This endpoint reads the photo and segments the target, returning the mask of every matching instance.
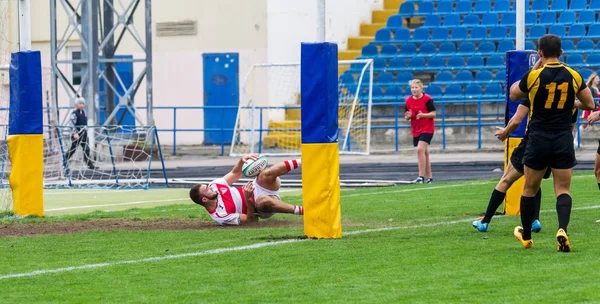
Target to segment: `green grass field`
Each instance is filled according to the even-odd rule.
[[[591,172],[574,177],[572,194],[574,203],[569,234],[574,251],[567,254],[557,252],[555,236],[557,222],[551,181],[544,181],[541,218],[543,231],[534,235],[534,248],[526,251],[513,236],[512,229],[521,222],[518,217],[495,217],[487,233],[480,233],[471,227],[471,222],[484,210],[496,180],[353,190],[342,191],[342,214],[345,236],[338,240],[302,240],[302,219],[298,216],[280,215],[253,227],[213,228],[206,213],[186,200],[187,189],[88,193],[89,199],[75,202],[71,191],[46,192],[48,217],[0,220],[0,229],[17,229],[26,225],[43,227],[54,224],[72,225],[117,220],[142,224],[158,221],[180,221],[201,223],[205,229],[165,230],[95,230],[76,233],[0,237],[0,303],[58,302],[63,303],[233,303],[454,303],[477,302],[502,303],[600,303],[596,281],[600,267],[599,251],[600,205],[598,188]],[[283,194],[284,200],[298,205],[302,201],[297,191]]]

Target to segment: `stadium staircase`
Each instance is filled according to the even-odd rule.
[[[372,11],[373,24],[361,24],[361,36],[348,38],[348,51],[340,51],[339,59],[373,58],[375,70],[373,92],[373,102],[401,102],[411,93],[407,81],[414,78],[422,79],[426,86],[425,91],[437,101],[464,101],[489,100],[489,108],[501,109],[506,88],[505,52],[515,49],[516,24],[515,0],[385,0],[384,10]],[[562,38],[565,56],[560,60],[579,70],[585,80],[600,64],[600,29],[600,0],[531,0],[526,3],[526,49],[536,50],[537,39],[548,33],[555,34]],[[361,69],[357,66],[340,72],[340,81],[352,87]],[[457,112],[476,114],[475,104],[459,106],[447,106],[445,114],[450,117]],[[298,126],[291,122],[269,123],[278,126]],[[374,124],[378,124],[376,115],[387,116],[374,110]],[[269,142],[276,145],[278,140],[270,138]],[[379,111],[390,111],[391,107]]]

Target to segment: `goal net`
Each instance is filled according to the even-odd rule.
[[[8,17],[11,1],[0,1],[0,161],[5,165],[8,155],[6,140],[8,133],[8,127],[9,87],[9,72],[10,56],[11,52],[16,50],[17,44],[10,40],[10,31],[11,27],[15,26],[15,22]],[[5,174],[5,168],[1,168],[3,173],[0,176],[0,213],[8,212],[12,210],[12,193],[9,185],[8,174]]]
[[[249,153],[257,153],[267,155],[299,155],[301,143],[300,98],[300,64],[295,63],[287,64],[264,64],[254,65],[247,74],[243,84],[243,93],[238,110],[230,151],[231,157]],[[338,114],[339,133],[338,137],[340,154],[369,154],[370,148],[370,139],[373,67],[372,60],[360,60],[338,61],[338,93],[339,97]]]

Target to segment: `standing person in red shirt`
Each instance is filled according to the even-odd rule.
[[[436,116],[436,111],[432,97],[423,93],[423,84],[419,79],[415,79],[410,82],[412,96],[405,98],[405,119],[411,122],[411,127],[413,138],[413,144],[417,149],[419,176],[413,183],[424,183],[431,184],[433,180],[428,148],[431,142],[434,132],[434,120]]]

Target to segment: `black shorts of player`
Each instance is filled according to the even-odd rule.
[[[418,142],[421,141],[428,143],[426,144],[431,144],[431,142],[433,135],[432,133],[423,133],[416,137],[413,137],[413,143],[414,147],[416,147],[418,146]]]
[[[513,151],[511,155],[510,161],[514,169],[521,174],[524,174],[524,171],[523,158],[527,144],[528,138],[527,140],[527,135],[523,137],[523,138],[519,145]],[[551,167],[548,167],[545,174],[544,175],[543,179],[547,179],[550,177],[551,173]]]
[[[598,140],[599,143],[597,151],[597,154],[600,154],[600,140]]]
[[[523,164],[528,167],[535,170],[541,170],[550,167],[556,169],[569,169],[574,167],[577,163],[573,142],[573,135],[570,130],[553,132],[535,131],[532,130],[528,135],[528,140],[523,157]]]

